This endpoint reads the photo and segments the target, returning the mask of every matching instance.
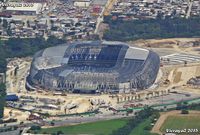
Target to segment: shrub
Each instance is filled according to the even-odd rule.
[[[181,114],[189,114],[189,111],[187,110],[183,110],[182,109]]]
[[[30,130],[40,130],[42,128],[39,126],[33,125],[35,126],[31,126]]]

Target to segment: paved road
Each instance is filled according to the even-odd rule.
[[[81,116],[75,117],[68,117],[62,118],[66,120],[57,121],[53,122],[55,123],[55,126],[70,125],[83,123],[92,122],[103,120],[117,119],[121,118],[134,116],[134,113],[130,114],[128,116],[120,114],[118,115],[119,114],[114,115],[114,114],[101,115],[97,114],[94,116],[89,116],[79,117]]]
[[[187,1],[189,1],[189,5],[188,10],[186,16],[187,20],[190,16],[191,10],[193,3],[193,1],[191,0],[191,3],[190,0]]]
[[[82,116],[72,117],[62,117],[60,121],[54,121],[55,125],[56,126],[71,125],[83,123],[92,122],[103,120],[117,119],[121,118],[130,117],[134,116],[135,113],[134,112],[137,112],[144,108],[140,108],[142,109],[137,109],[131,114],[128,115],[130,116],[125,116],[126,112],[122,113],[120,111],[120,114],[115,114],[115,115],[112,113],[104,115],[102,114],[97,114],[93,116],[86,116],[80,117]],[[173,104],[165,105],[166,107],[164,108],[174,108],[176,107],[176,103]],[[33,123],[25,123],[24,125],[25,127],[24,128],[28,127],[32,127],[31,126],[36,124]],[[12,126],[17,125],[15,126],[19,125],[18,123],[15,123],[11,124],[7,124],[7,126]],[[160,109],[165,107],[163,106],[158,106],[154,107],[156,109]],[[194,100],[197,101],[199,104],[200,100]],[[46,121],[49,122],[50,124],[50,121]],[[192,103],[191,101],[190,103]]]
[[[103,15],[105,11],[107,6],[110,2],[110,0],[107,0],[107,2],[103,4],[106,4],[101,6],[103,6],[103,8],[100,14],[97,19],[97,20],[96,28],[94,32],[96,35],[99,31],[99,26],[101,23],[102,21],[103,23],[104,18],[103,20]]]

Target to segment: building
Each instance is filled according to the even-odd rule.
[[[40,51],[35,54],[31,66],[30,73],[27,79],[27,86],[31,87],[47,89],[52,90],[57,90],[88,93],[103,92],[117,92],[120,90],[126,89],[134,91],[135,90],[142,90],[147,88],[151,86],[154,82],[156,78],[159,69],[160,61],[159,56],[155,53],[149,50],[136,47],[132,47],[124,43],[118,42],[109,42],[105,41],[101,42],[96,41],[89,41],[87,42],[76,42],[59,46],[49,48]]]
[[[43,5],[40,3],[11,3],[7,6],[6,11],[15,15],[35,15],[40,14],[41,10],[42,12]]]
[[[19,99],[19,97],[15,94],[11,93],[7,93],[6,97],[5,98],[6,101],[18,101]]]
[[[90,0],[78,0],[74,1],[74,6],[85,8],[89,7],[89,6],[91,2]]]

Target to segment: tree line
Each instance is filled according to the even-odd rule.
[[[125,21],[118,19],[113,20],[112,18],[108,16],[109,17],[105,17],[105,23],[109,23],[109,29],[104,32],[103,39],[107,40],[111,40],[126,41],[140,39],[164,38],[187,37],[195,37],[200,36],[200,17],[188,18],[190,19],[182,18],[176,18],[170,19],[172,18],[161,19],[157,19],[139,20],[135,20]]]
[[[129,135],[132,131],[135,128],[142,122],[151,117],[153,118],[151,119],[158,118],[159,116],[159,115],[158,111],[155,110],[149,107],[145,107],[143,111],[142,109],[141,111],[136,113],[135,117],[131,118],[127,124],[121,128],[120,128],[117,130],[113,131],[111,135]],[[152,128],[150,127],[146,127],[146,129],[150,130]]]
[[[6,58],[20,57],[24,57],[33,55],[36,52],[42,49],[53,46],[60,44],[67,42],[66,41],[62,39],[59,39],[53,36],[50,36],[46,41],[43,37],[29,38],[8,38],[10,39],[3,41],[5,40],[0,40],[0,55],[1,53],[0,62],[0,72],[5,72],[6,70]]]
[[[3,106],[4,108],[5,102],[5,97],[6,93],[5,88],[6,90],[5,85],[6,84],[0,83],[0,118],[4,117],[3,116],[4,110]]]

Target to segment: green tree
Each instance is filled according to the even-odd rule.
[[[5,103],[6,89],[5,84],[1,83],[0,86],[0,118],[4,117],[3,116]]]
[[[12,32],[10,28],[10,26],[7,30],[7,32],[8,36],[12,36]]]
[[[64,134],[62,131],[57,131],[57,135],[61,135]]]
[[[184,109],[182,111],[181,109],[181,114],[189,114],[189,111]]]
[[[47,40],[47,44],[51,46],[58,44],[60,44],[64,43],[64,40],[63,39],[59,39],[54,36],[50,36]]]
[[[27,27],[30,27],[30,22],[31,21],[27,20]]]
[[[8,28],[8,21],[4,19],[3,22],[3,28],[6,29]]]
[[[136,116],[129,120],[129,121],[124,127],[120,128],[117,130],[112,132],[112,135],[129,135],[134,128],[143,121],[152,116],[157,116],[156,112],[157,113],[154,109],[153,109],[149,107],[145,107],[144,110],[142,110],[136,114]],[[146,129],[147,131],[147,128]]]
[[[30,130],[40,130],[42,128],[40,126],[34,125],[32,126],[31,126]]]
[[[105,22],[109,24],[109,30],[105,31],[102,39],[111,40],[126,41],[140,39],[162,38],[183,37],[187,37],[200,36],[200,29],[199,25],[200,21],[200,17],[191,18],[187,19],[183,18],[172,18],[174,19],[168,18],[162,19],[162,17],[158,17],[157,19],[139,20],[124,21],[119,19],[113,21],[111,17],[105,17]]]

